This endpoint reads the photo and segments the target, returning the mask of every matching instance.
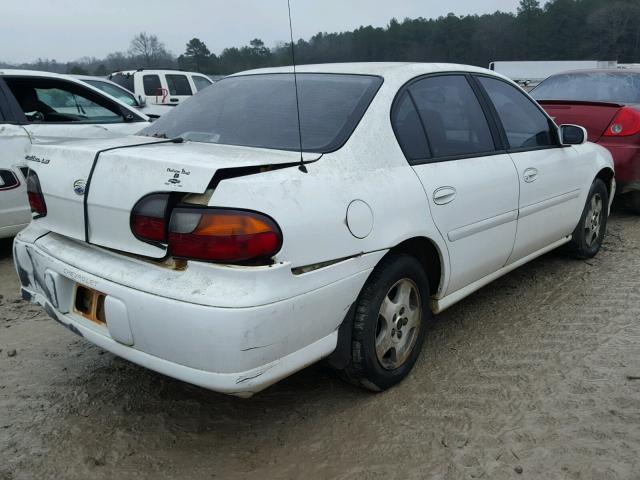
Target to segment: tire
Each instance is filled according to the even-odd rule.
[[[419,261],[410,255],[402,254],[390,254],[382,260],[374,270],[364,286],[357,300],[354,315],[350,362],[341,374],[349,382],[367,389],[379,392],[387,389],[398,383],[408,375],[418,358],[432,314],[430,309],[429,284],[427,276]],[[381,311],[384,302],[386,314]]]
[[[635,191],[628,194],[629,201],[628,203],[633,213],[640,215],[640,191]]]
[[[609,196],[607,188],[602,180],[596,179],[591,186],[582,215],[576,228],[573,233],[572,239],[568,246],[568,252],[575,257],[581,259],[585,259],[594,257],[600,249],[605,235],[608,217]]]

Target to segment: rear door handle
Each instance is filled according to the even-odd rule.
[[[538,170],[535,168],[527,168],[523,173],[523,180],[527,183],[531,183],[533,182],[537,179],[538,175]]]
[[[442,205],[447,204],[454,200],[457,194],[456,188],[446,186],[445,187],[441,187],[435,190],[433,194],[433,199],[434,203],[438,205]]]

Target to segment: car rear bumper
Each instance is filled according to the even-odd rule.
[[[225,308],[202,305],[163,297],[111,281],[58,259],[39,246],[37,241],[29,242],[19,237],[14,241],[14,259],[21,283],[23,298],[43,306],[50,316],[73,332],[115,354],[140,365],[175,378],[219,392],[241,396],[248,396],[330,354],[336,347],[337,329],[373,268],[366,268],[317,289],[283,300],[253,307]],[[82,317],[74,308],[74,296],[77,283],[105,294],[106,325]]]

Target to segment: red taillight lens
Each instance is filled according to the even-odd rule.
[[[145,196],[134,206],[131,216],[131,229],[135,236],[143,241],[160,242],[166,242],[167,232],[167,210],[169,202],[169,194],[153,194]]]
[[[279,251],[282,243],[282,235],[278,226],[271,218],[256,212],[210,208],[176,208],[172,214],[169,232],[169,250],[171,255],[185,258],[227,263],[244,263],[271,257]]]
[[[27,176],[27,193],[30,206],[34,219],[46,216],[47,212],[47,209],[45,201],[37,174],[34,171],[30,170]]]
[[[619,111],[616,116],[608,127],[603,136],[613,137],[617,137],[634,135],[640,132],[640,111],[630,107],[622,107]]]

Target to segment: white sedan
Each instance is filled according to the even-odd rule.
[[[612,158],[604,148],[588,143],[582,127],[556,125],[530,97],[508,79],[484,69],[459,64],[314,64],[297,69],[297,92],[291,68],[262,69],[227,77],[150,125],[139,137],[34,148],[30,160],[29,192],[35,221],[16,238],[14,257],[24,298],[41,304],[55,320],[89,341],[142,366],[217,391],[246,397],[324,357],[350,381],[377,392],[393,386],[409,373],[419,354],[432,317],[493,280],[560,245],[582,259],[596,255],[602,243],[615,186]]]
[[[46,72],[0,69],[0,238],[11,237],[24,228],[31,218],[27,197],[25,180],[27,171],[25,157],[29,155],[32,144],[58,142],[76,139],[120,137],[135,133],[148,125],[148,118],[143,114],[95,88],[69,76]]]

